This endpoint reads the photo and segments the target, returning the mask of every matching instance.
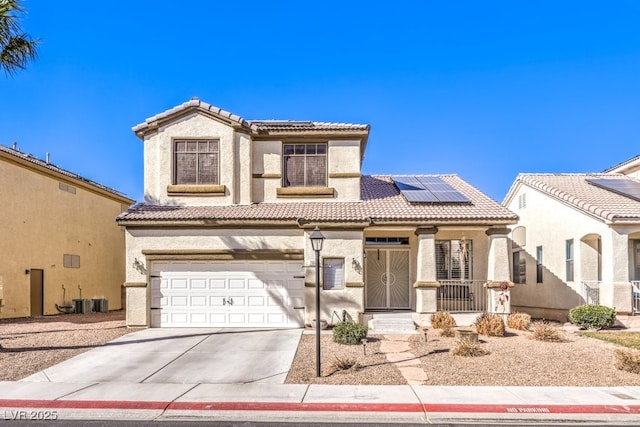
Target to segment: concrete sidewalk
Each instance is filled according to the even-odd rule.
[[[613,423],[617,424],[640,425],[640,387],[461,387],[417,386],[350,386],[274,384],[206,384],[115,383],[0,382],[0,420],[44,418],[94,420],[172,420],[181,419],[223,421],[324,422],[390,422],[425,423],[469,422],[534,423],[585,422],[599,424]]]

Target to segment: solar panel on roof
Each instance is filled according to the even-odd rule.
[[[595,178],[585,180],[589,183],[596,186],[635,200],[640,202],[640,182],[635,181],[628,179],[617,179]]]
[[[393,176],[392,179],[407,201],[419,203],[441,203],[462,202],[467,203],[471,201],[438,176]]]

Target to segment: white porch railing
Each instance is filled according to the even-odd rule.
[[[599,304],[600,300],[599,298],[601,281],[582,281],[582,296],[586,304]]]
[[[440,280],[440,286],[437,291],[437,307],[438,311],[460,312],[484,312],[486,309],[487,291],[484,286],[486,281],[472,280]]]
[[[631,281],[632,289],[632,314],[636,315],[640,313],[640,281]]]

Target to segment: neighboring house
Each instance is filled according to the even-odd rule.
[[[125,246],[124,232],[114,221],[117,215],[126,210],[134,201],[111,189],[58,167],[46,160],[41,160],[20,151],[14,145],[13,149],[0,145],[0,186],[2,190],[0,254],[0,318],[11,318],[58,314],[57,307],[73,307],[73,299],[107,299],[108,309],[121,309],[122,282],[124,278]]]
[[[585,174],[519,174],[503,202],[504,206],[517,213],[520,219],[512,234],[512,280],[516,284],[512,291],[512,310],[524,311],[536,317],[566,321],[569,309],[587,303],[598,303],[614,308],[620,313],[632,313],[638,310],[638,289],[640,273],[640,156],[601,173]]]
[[[417,323],[425,323],[436,309],[489,310],[485,296],[509,280],[508,225],[516,224],[517,216],[455,175],[362,176],[361,166],[370,130],[368,125],[298,121],[250,121],[194,99],[150,118],[132,129],[144,141],[145,201],[118,217],[118,223],[127,229],[127,321],[128,325],[171,326],[246,326],[301,327],[315,319],[315,255],[308,237],[317,226],[325,237],[321,258],[321,318],[332,324],[343,319],[365,320],[368,313],[386,311],[413,313]]]

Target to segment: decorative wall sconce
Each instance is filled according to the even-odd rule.
[[[362,266],[357,258],[353,257],[355,258],[352,258],[352,267],[356,272],[361,273],[362,271]]]
[[[30,273],[30,269],[25,269],[25,275],[29,275]]]

